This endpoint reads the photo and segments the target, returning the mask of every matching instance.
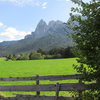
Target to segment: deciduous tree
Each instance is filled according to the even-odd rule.
[[[84,74],[85,75],[84,79],[87,81],[89,81],[96,80],[100,85],[100,1],[98,0],[92,0],[89,2],[84,2],[81,0],[70,0],[74,3],[78,5],[76,8],[72,8],[71,11],[73,12],[69,15],[71,15],[71,20],[69,22],[71,27],[74,31],[74,33],[72,33],[72,36],[75,43],[75,48],[74,52],[78,58],[77,61],[81,64],[79,65],[81,66],[77,65],[74,66],[77,71]],[[99,91],[97,97],[99,96]],[[78,15],[74,14],[77,13]],[[95,99],[98,100],[100,99]]]

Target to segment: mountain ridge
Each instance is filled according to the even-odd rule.
[[[40,48],[44,50],[49,50],[55,48],[65,48],[69,46],[72,46],[73,44],[72,39],[67,36],[71,33],[72,33],[72,29],[71,31],[63,22],[58,20],[56,21],[51,21],[47,24],[44,20],[40,20],[40,21],[37,26],[34,32],[33,31],[30,35],[26,35],[25,38],[17,41],[12,41],[11,43],[11,41],[7,43],[8,42],[4,42],[0,43],[0,56],[4,56],[5,55],[14,53],[14,54],[18,53],[27,52],[35,51],[39,49]],[[4,43],[6,44],[1,44]]]

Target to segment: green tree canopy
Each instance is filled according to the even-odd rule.
[[[71,12],[71,18],[70,25],[72,25],[72,30],[73,28],[74,32],[72,35],[73,39],[76,44],[75,49],[75,53],[79,59],[78,60],[79,64],[80,62],[82,66],[78,66],[76,67],[77,71],[82,72],[80,73],[91,74],[95,74],[96,76],[90,78],[92,78],[99,79],[100,73],[100,4],[99,0],[92,0],[88,3],[85,3],[81,0],[70,0],[72,1],[77,4],[78,4],[78,7],[74,8],[72,8],[72,12],[76,12],[80,15],[73,15]],[[74,25],[72,24],[76,22],[78,22],[78,24],[74,24]],[[87,67],[83,66],[84,63],[85,65],[86,63]]]
[[[72,13],[70,14],[71,18],[71,21],[70,19],[69,23],[71,27],[74,31],[74,33],[72,33],[72,36],[75,43],[75,48],[74,52],[78,58],[77,60],[80,64],[81,65],[76,65],[74,66],[77,71],[84,74],[85,75],[84,79],[87,81],[90,81],[95,80],[100,83],[100,1],[98,0],[92,0],[89,2],[84,2],[81,0],[71,0],[73,3],[77,4],[77,7],[71,9]],[[95,100],[100,100],[98,99],[97,99]],[[76,14],[77,12],[77,16]]]
[[[40,59],[44,59],[44,56],[41,55],[41,53],[33,52],[31,54],[30,52],[29,59],[31,60]]]

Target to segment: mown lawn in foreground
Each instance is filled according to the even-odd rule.
[[[76,59],[77,58],[71,58],[69,59],[57,59],[43,60],[39,60],[23,61],[5,61],[1,59],[0,60],[0,77],[26,77],[33,76],[37,75],[37,74],[41,76],[52,75],[64,75],[73,74],[77,74],[77,72],[73,69],[72,65],[75,64],[77,64]],[[30,85],[35,84],[35,81],[29,81],[25,82],[0,82],[0,85]],[[56,81],[52,82],[48,81],[42,81],[39,83],[44,84],[54,84],[58,82],[61,83],[65,83],[78,82],[75,80],[66,80],[64,81]],[[24,92],[2,92],[7,96],[11,96],[12,94],[13,93],[22,93]],[[49,95],[53,95],[56,93],[52,92],[41,92],[41,94]],[[65,95],[70,93],[65,92],[61,92],[61,95]],[[30,94],[35,94],[32,92],[30,92]],[[28,93],[29,95],[29,92]]]

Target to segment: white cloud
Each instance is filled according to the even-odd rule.
[[[0,27],[3,27],[4,25],[4,23],[0,22]]]
[[[1,40],[0,38],[0,42],[3,42],[2,38]]]
[[[11,27],[9,27],[5,29],[3,33],[2,31],[0,34],[0,38],[1,36],[3,38],[3,41],[15,40],[19,40],[24,38],[26,35],[31,34],[31,32],[20,31],[15,28]],[[2,40],[2,39],[0,40],[1,42]]]
[[[7,24],[6,26],[3,22],[0,22],[0,29],[4,29],[7,28]]]
[[[47,8],[47,4],[49,3],[45,2],[43,3],[42,4],[42,8],[45,8],[43,9]]]
[[[23,6],[27,5],[38,6],[44,8],[48,7],[47,6],[47,2],[42,2],[38,0],[0,0],[2,2],[10,2],[15,4],[19,6]]]
[[[70,0],[55,0],[58,1],[72,1]]]
[[[71,1],[69,0],[64,0],[67,1]]]

